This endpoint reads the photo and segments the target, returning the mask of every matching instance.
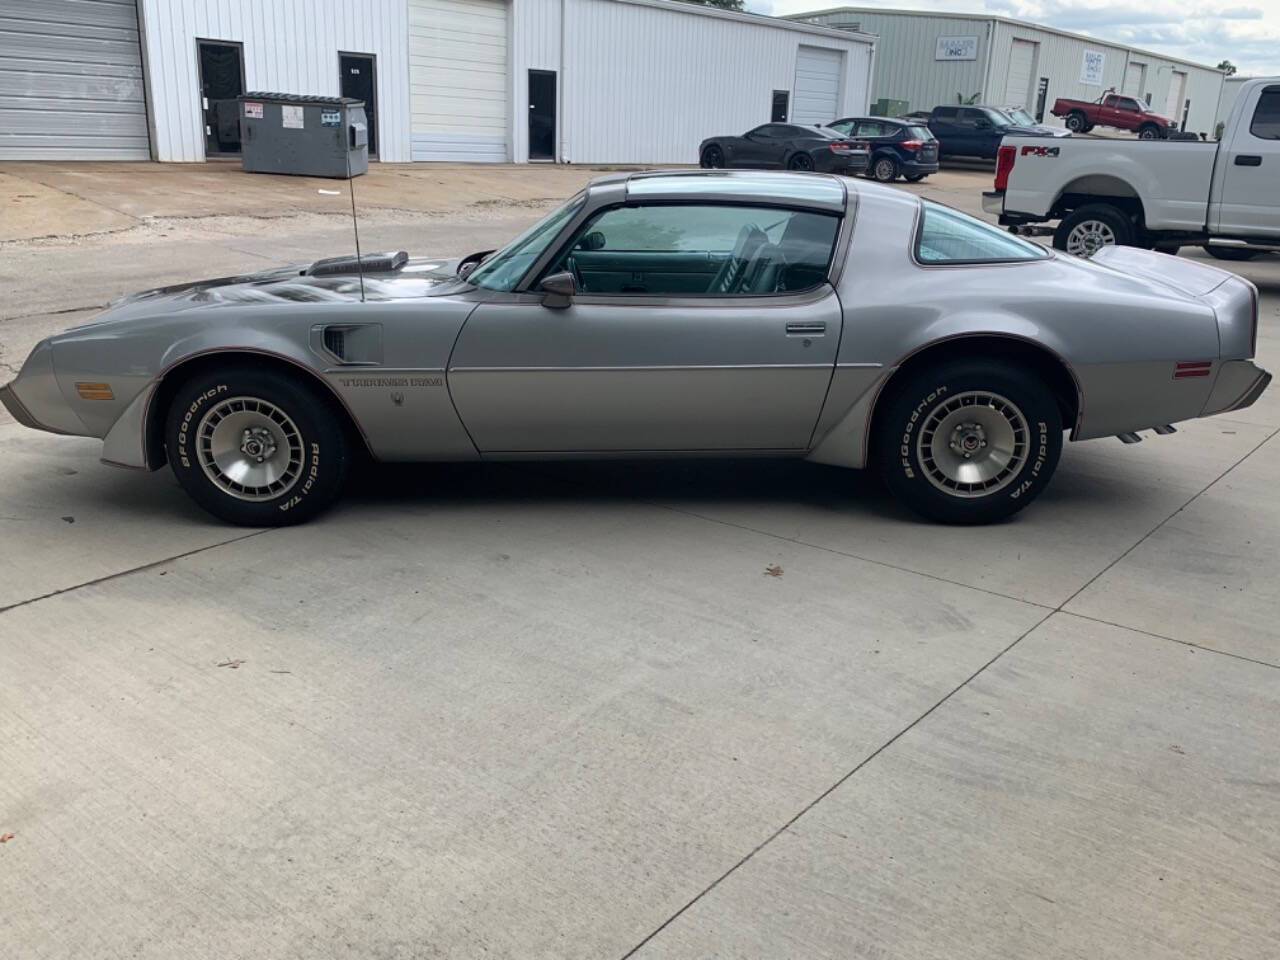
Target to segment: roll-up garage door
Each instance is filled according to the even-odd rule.
[[[1006,80],[1005,92],[1002,105],[1007,106],[1026,106],[1030,101],[1030,86],[1036,49],[1036,43],[1018,39],[1013,39],[1011,47]]]
[[[505,162],[508,158],[507,33],[507,6],[504,0],[409,0],[409,44],[413,161]]]
[[[840,82],[843,69],[844,55],[843,51],[804,46],[799,46],[797,53],[791,122],[804,125],[829,123],[838,117]]]
[[[0,159],[149,159],[149,144],[135,0],[0,0]]]
[[[1143,93],[1142,88],[1145,75],[1145,63],[1130,62],[1127,66],[1122,92],[1139,99]]]

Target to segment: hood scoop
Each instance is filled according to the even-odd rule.
[[[408,252],[401,250],[369,254],[358,258],[354,256],[336,257],[317,260],[299,272],[303,276],[325,276],[355,274],[362,269],[364,273],[390,273],[401,269],[408,261]]]

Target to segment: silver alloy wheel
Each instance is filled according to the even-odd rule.
[[[1091,256],[1104,246],[1115,245],[1117,241],[1113,230],[1104,220],[1083,220],[1071,230],[1066,241],[1066,249],[1069,254],[1086,258]]]
[[[199,461],[206,477],[225,493],[240,500],[259,501],[274,499],[292,488],[301,475],[304,457],[302,436],[289,416],[274,405],[260,398],[241,396],[222,401],[205,413],[196,428],[196,444]]]
[[[1007,398],[988,391],[968,391],[940,401],[923,419],[916,445],[917,459],[930,483],[947,494],[966,499],[990,495],[1012,482],[1026,463],[1029,440],[1029,426],[1021,410]]]
[[[876,162],[874,170],[875,177],[878,181],[887,182],[893,179],[895,174],[893,161],[887,158],[882,158]]]

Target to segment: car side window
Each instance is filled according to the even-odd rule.
[[[933,119],[942,120],[950,122],[954,121],[958,115],[958,109],[954,107],[939,107],[934,110],[933,115]]]
[[[1050,254],[1038,245],[1015,236],[974,218],[942,205],[924,201],[915,244],[915,255],[918,262],[925,265],[1025,261],[1044,259]]]
[[[545,273],[571,272],[580,291],[585,294],[671,296],[761,296],[812,289],[827,280],[840,220],[834,214],[756,206],[695,203],[681,204],[626,205],[603,210],[585,223]]]
[[[876,122],[863,122],[859,124],[856,136],[862,137],[879,137],[884,135],[884,131],[883,124]]]
[[[1131,99],[1124,98],[1117,100],[1117,107],[1120,109],[1131,112],[1139,112],[1139,107],[1137,102]]]
[[[1261,93],[1250,124],[1250,134],[1261,139],[1280,140],[1280,86],[1266,87]]]
[[[854,127],[854,122],[845,120],[847,121],[838,121],[829,125],[829,129],[833,130],[842,135],[849,135]]]

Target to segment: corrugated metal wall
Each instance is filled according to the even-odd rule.
[[[957,103],[957,96],[966,97],[985,91],[991,21],[945,16],[920,16],[902,17],[860,10],[856,11],[836,11],[805,18],[810,21],[844,29],[855,26],[862,31],[879,35],[870,101],[886,98],[907,100],[911,111],[932,109],[935,105]],[[976,59],[972,60],[935,60],[938,37],[977,37]]]
[[[234,41],[243,44],[246,87],[250,90],[270,90],[301,94],[336,95],[340,92],[338,51],[376,55],[380,159],[399,163],[410,159],[409,92],[406,0],[138,0],[143,24],[155,157],[167,161],[198,161],[205,158],[196,39]]]
[[[505,0],[409,0],[409,54],[411,89],[412,158],[416,161],[447,160],[502,162],[508,159],[509,100],[508,35],[509,11]]]
[[[149,158],[148,131],[135,0],[0,0],[0,159],[81,159],[144,160]]]
[[[802,45],[846,52],[837,114],[856,114],[866,110],[871,46],[868,41],[819,28],[813,30],[666,0],[513,0],[513,103],[525,104],[528,68],[557,70],[561,106],[558,129],[561,159],[577,163],[695,163],[700,140],[712,135],[740,132],[770,120],[773,90],[793,90],[798,48]],[[527,159],[527,117],[515,109],[512,127],[516,161]],[[561,6],[565,9],[563,59],[559,56]]]

